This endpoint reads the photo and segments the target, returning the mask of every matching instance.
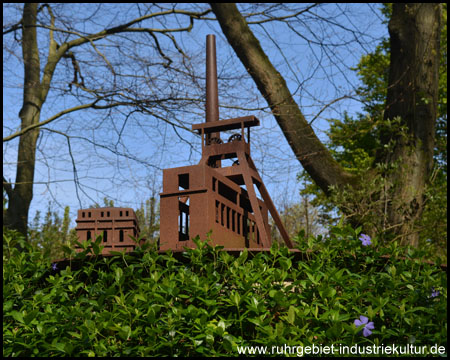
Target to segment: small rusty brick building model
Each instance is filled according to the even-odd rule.
[[[225,249],[267,248],[271,246],[270,230],[268,220],[268,211],[272,216],[283,239],[290,249],[292,246],[281,220],[250,156],[250,128],[259,125],[259,120],[253,116],[248,116],[219,121],[215,45],[214,35],[207,35],[207,69],[206,122],[191,127],[202,136],[202,157],[198,165],[181,167],[163,170],[163,191],[160,195],[160,250],[181,250],[185,247],[195,247],[192,238],[198,235],[204,240],[207,233],[211,231],[212,245],[223,245]],[[221,138],[224,131],[238,131]],[[255,185],[263,199],[259,199],[256,194]],[[225,161],[233,164],[229,166],[222,166]]]
[[[105,207],[103,208],[91,208],[78,210],[78,216],[76,220],[76,231],[79,243],[90,239],[95,240],[97,236],[103,234],[103,240],[101,244],[103,247],[102,254],[109,254],[110,250],[117,251],[125,250],[127,252],[134,251],[136,244],[129,236],[139,237],[139,225],[134,210],[130,208],[125,208]],[[79,252],[83,249],[76,246],[76,251]]]

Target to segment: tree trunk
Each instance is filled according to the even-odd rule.
[[[395,138],[394,150],[385,157],[386,164],[399,164],[388,177],[388,183],[396,197],[389,202],[386,213],[388,224],[392,227],[397,227],[395,233],[402,238],[402,243],[418,246],[419,236],[414,222],[420,218],[423,210],[425,186],[433,166],[433,156],[435,140],[435,129],[437,109],[440,51],[440,5],[435,3],[394,3],[392,15],[389,26],[391,57],[386,107],[384,117],[391,120],[398,117],[402,126],[406,127],[408,135]],[[386,143],[393,134],[388,134],[381,140]]]
[[[342,168],[318,138],[306,120],[290,92],[284,79],[274,67],[264,52],[258,40],[254,35],[234,3],[210,3],[213,10],[228,41],[255,82],[258,88],[270,107],[292,150],[304,168],[323,191],[328,194],[332,185],[339,187],[354,182],[354,178]]]
[[[16,175],[15,187],[9,186],[7,191],[9,199],[5,222],[6,227],[14,229],[27,236],[28,211],[33,195],[33,188],[36,145],[40,130],[36,128],[21,136],[19,141],[17,170]],[[40,80],[40,64],[37,43],[36,24],[37,8],[37,4],[26,3],[24,6],[23,19],[23,31],[22,44],[24,64],[24,91],[23,106],[19,114],[22,129],[39,122],[41,105],[42,105]]]
[[[408,129],[408,136],[397,139],[394,151],[377,159],[389,163],[400,160],[401,164],[387,179],[392,197],[387,208],[380,209],[380,218],[384,212],[388,227],[402,238],[403,243],[418,245],[418,235],[413,224],[422,212],[425,184],[432,165],[434,144],[438,83],[440,20],[440,5],[428,4],[394,4],[393,14],[389,26],[391,38],[391,64],[385,118],[400,117],[403,125]],[[330,194],[330,185],[341,189],[345,184],[358,190],[358,183],[355,177],[346,172],[332,157],[330,153],[316,136],[293,99],[283,78],[272,65],[235,4],[211,3],[211,7],[228,41],[255,82],[259,90],[269,105],[278,123],[296,156],[313,180],[326,194]],[[390,132],[381,142],[388,143]]]

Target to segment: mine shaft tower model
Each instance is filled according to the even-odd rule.
[[[270,229],[268,221],[268,210],[274,220],[286,245],[292,249],[292,244],[282,223],[279,215],[250,156],[250,128],[259,125],[259,121],[254,115],[224,120],[219,120],[218,94],[216,60],[215,35],[208,35],[206,42],[207,57],[206,62],[206,122],[191,127],[202,136],[202,156],[198,165],[187,166],[163,170],[163,191],[160,195],[160,250],[182,250],[186,247],[195,247],[192,238],[198,235],[204,240],[207,233],[211,231],[211,245],[222,245],[227,250],[250,248],[269,248],[271,244]],[[221,131],[238,130],[239,132],[231,135],[226,142],[221,139]],[[221,167],[224,159],[234,159],[233,166]],[[254,185],[257,187],[263,199],[257,197]]]

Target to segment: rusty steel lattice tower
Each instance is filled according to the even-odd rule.
[[[269,211],[286,245],[293,248],[276,209],[250,155],[250,128],[259,125],[259,121],[254,115],[224,120],[219,120],[218,94],[216,60],[215,35],[208,35],[206,43],[206,122],[191,127],[202,136],[202,157],[199,164],[163,170],[163,191],[160,195],[160,250],[181,250],[185,247],[195,247],[192,238],[198,235],[205,240],[207,232],[211,231],[212,245],[222,245],[227,250],[247,248],[267,248],[271,246],[270,230],[268,219]],[[226,141],[222,140],[223,132],[231,130],[239,131],[228,136]],[[223,167],[222,162],[227,159],[235,160],[231,166]],[[257,197],[255,187],[259,190],[262,200]]]

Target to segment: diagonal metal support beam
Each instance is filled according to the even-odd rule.
[[[256,221],[260,236],[263,246],[269,248],[271,245],[267,231],[266,227],[265,227],[260,207],[259,206],[255,190],[254,189],[254,184],[253,179],[250,172],[250,167],[244,152],[238,152],[237,154],[240,165],[242,168],[242,172],[247,191],[252,208]]]
[[[277,226],[284,241],[288,248],[293,248],[293,245],[286,231],[279,215],[274,204],[273,203],[269,194],[261,178],[260,178],[258,174],[256,179],[258,182],[257,186],[260,193],[271,215],[275,222],[276,226]],[[256,168],[250,156],[247,161],[252,168],[256,169]]]

